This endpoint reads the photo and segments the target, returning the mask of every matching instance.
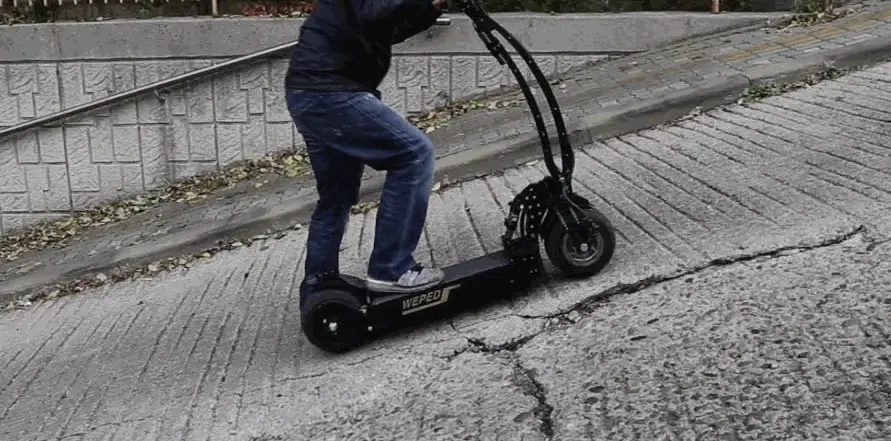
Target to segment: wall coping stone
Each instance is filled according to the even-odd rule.
[[[33,62],[143,60],[228,58],[235,57],[296,40],[303,18],[274,18],[233,17],[229,18],[175,18],[144,20],[134,19],[93,22],[69,22],[4,26],[2,30],[4,38],[0,39],[0,63]],[[740,13],[637,12],[631,13],[569,14],[498,13],[493,15],[530,51],[564,54],[598,53],[619,54],[639,52],[688,38],[700,36],[762,21],[766,24],[783,17],[786,13]],[[394,48],[396,55],[451,55],[488,53],[476,36],[469,18],[459,13],[446,14],[453,22],[448,26],[438,26]]]

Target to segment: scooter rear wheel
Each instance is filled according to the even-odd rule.
[[[545,241],[545,250],[550,260],[564,275],[572,277],[588,277],[600,272],[610,261],[614,252],[616,241],[614,229],[608,219],[600,212],[587,204],[579,204],[586,217],[593,223],[593,229],[581,233],[583,242],[580,246],[574,246],[571,235],[560,221],[553,222],[550,231],[546,232]]]
[[[301,316],[301,323],[304,334],[313,345],[327,352],[337,354],[349,351],[364,343],[367,326],[365,318],[360,309],[361,305],[358,299],[353,295],[347,292],[338,290],[324,290],[313,294],[304,305]]]

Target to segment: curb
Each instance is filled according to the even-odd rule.
[[[631,107],[598,113],[584,118],[568,128],[572,145],[582,145],[623,135],[667,123],[684,116],[697,108],[703,111],[734,103],[747,88],[761,84],[795,82],[831,67],[839,69],[851,68],[891,59],[891,39],[874,38],[857,44],[786,62],[755,67],[731,76],[713,78],[700,87],[649,100]],[[288,229],[296,223],[306,221],[314,208],[315,200],[304,199],[240,214],[223,221],[205,223],[188,230],[168,235],[159,240],[97,254],[86,260],[48,267],[4,282],[0,290],[0,302],[14,301],[37,289],[86,277],[98,273],[110,273],[119,268],[145,265],[162,259],[200,252],[217,245],[219,241],[235,237],[247,237]],[[434,180],[454,182],[472,179],[525,164],[542,156],[537,133],[533,132],[486,145],[478,149],[461,151],[437,158]],[[383,185],[384,175],[379,175],[363,180],[360,199],[363,203],[375,200]],[[556,145],[556,136],[551,142]]]

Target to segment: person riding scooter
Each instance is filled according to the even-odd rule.
[[[424,133],[382,102],[379,87],[390,67],[392,54],[391,47],[431,27],[441,14],[439,0],[315,0],[312,13],[300,28],[299,41],[291,57],[285,80],[288,110],[305,144],[316,182],[318,200],[310,221],[306,247],[305,276],[300,288],[300,305],[304,304],[321,274],[339,272],[339,252],[351,207],[357,204],[364,165],[387,172],[377,215],[373,249],[368,265],[366,282],[369,289],[379,292],[418,292],[437,284],[444,278],[442,270],[419,264],[413,257],[426,220],[435,157],[432,142]]]

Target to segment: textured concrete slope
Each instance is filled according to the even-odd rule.
[[[187,271],[117,285],[0,315],[0,438],[14,440],[162,440],[361,439],[544,439],[550,432],[570,440],[587,434],[599,439],[689,439],[696,432],[708,439],[770,439],[787,429],[798,440],[832,414],[855,440],[887,433],[888,413],[889,280],[881,269],[888,246],[865,245],[859,231],[873,239],[888,234],[891,197],[891,65],[885,65],[758,104],[712,112],[670,127],[650,130],[579,149],[577,168],[578,189],[610,218],[620,233],[616,258],[603,274],[587,281],[557,281],[510,302],[387,339],[342,357],[327,357],[307,344],[300,333],[294,288],[301,278],[304,233],[220,255]],[[533,164],[435,194],[419,258],[444,266],[496,249],[505,205],[515,193],[543,174],[543,164]],[[343,250],[344,270],[361,274],[371,246],[374,212],[352,218]],[[856,349],[868,327],[852,338],[835,324],[856,311],[880,329],[870,332],[886,353]],[[682,278],[627,297],[603,314],[581,302],[602,293],[629,293],[677,276]],[[851,246],[820,249],[818,258],[776,257],[778,251],[852,242]],[[791,396],[783,377],[807,381],[814,374],[825,381]],[[763,267],[757,260],[712,273],[702,269],[761,256],[772,265]],[[833,439],[842,429],[826,425],[812,439]],[[816,354],[814,361],[782,368],[799,353]],[[643,332],[659,338],[631,345],[627,339]],[[590,315],[583,324],[565,329],[552,326],[577,322],[581,315]],[[877,395],[869,395],[865,378],[878,375],[873,386]],[[760,369],[773,356],[779,370]],[[803,428],[790,428],[787,418],[797,418]],[[487,355],[501,346],[507,355]]]
[[[887,243],[873,249],[858,239],[844,244],[777,258],[767,258],[707,271],[621,297],[567,328],[541,335],[515,353],[519,364],[537,376],[541,389],[547,391],[548,423],[559,440],[878,440],[891,438],[891,363],[888,356],[891,351],[891,248]]]

